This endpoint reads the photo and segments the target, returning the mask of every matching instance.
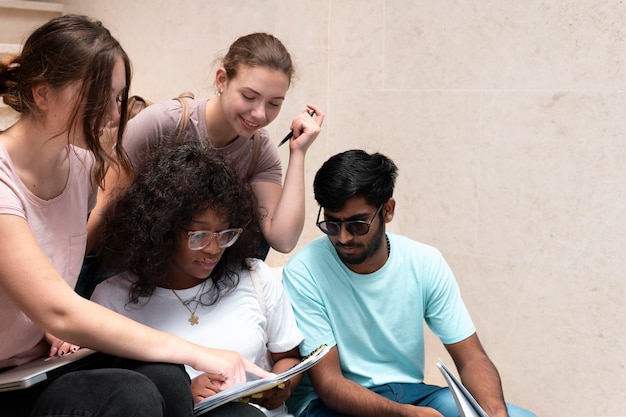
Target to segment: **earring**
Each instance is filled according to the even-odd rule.
[[[217,92],[218,97],[221,96],[222,93],[223,92],[218,90],[218,94]]]

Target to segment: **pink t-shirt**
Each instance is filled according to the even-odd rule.
[[[34,236],[56,270],[72,288],[75,286],[82,264],[85,253],[87,236],[86,225],[88,214],[96,203],[96,193],[90,183],[90,174],[94,159],[92,154],[87,150],[71,146],[69,148],[70,167],[67,185],[60,195],[50,200],[42,200],[29,191],[20,179],[4,146],[0,142],[0,215],[15,215],[26,219]],[[0,368],[28,361],[42,354],[40,343],[44,332],[29,319],[13,302],[5,293],[0,291]],[[19,239],[19,235],[2,239]]]

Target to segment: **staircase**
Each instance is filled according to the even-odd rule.
[[[63,5],[59,3],[23,0],[12,0],[10,1],[0,0],[0,60],[4,60],[10,56],[19,52],[23,42],[32,31],[45,22],[55,17],[63,14]],[[11,125],[16,119],[18,115],[0,100],[0,131]]]

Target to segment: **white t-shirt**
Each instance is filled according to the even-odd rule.
[[[257,275],[263,299],[259,299],[250,275],[250,271],[241,271],[239,285],[233,290],[223,295],[216,304],[208,306],[198,305],[195,315],[200,319],[197,325],[193,325],[188,321],[191,314],[170,289],[157,288],[149,299],[143,298],[136,304],[128,304],[128,293],[132,277],[127,273],[118,274],[97,286],[91,299],[100,304],[151,327],[171,333],[198,344],[214,348],[235,350],[259,366],[269,369],[265,361],[267,352],[285,352],[299,345],[303,337],[297,326],[290,302],[281,282],[264,262],[254,259],[253,265]],[[184,301],[194,299],[201,285],[183,290],[175,290],[179,297]],[[186,365],[189,376],[193,378],[202,373]],[[212,289],[212,282],[208,280],[204,291]],[[189,306],[193,311],[196,306],[193,301]],[[263,314],[263,301],[267,309]],[[267,344],[264,338],[267,333]]]

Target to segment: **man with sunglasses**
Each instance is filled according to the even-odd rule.
[[[289,411],[300,417],[357,416],[458,416],[459,412],[448,388],[424,384],[424,321],[441,340],[455,362],[463,382],[489,416],[531,417],[532,413],[504,402],[499,374],[482,347],[451,270],[438,250],[403,236],[385,232],[385,224],[393,219],[396,202],[392,196],[398,169],[390,159],[378,153],[369,154],[361,150],[351,150],[332,156],[317,172],[314,182],[314,195],[320,207],[316,224],[327,236],[316,239],[297,252],[284,268],[284,284],[293,305],[299,327],[305,338],[299,349],[303,355],[323,343],[333,347],[327,356],[312,369],[288,401]]]

